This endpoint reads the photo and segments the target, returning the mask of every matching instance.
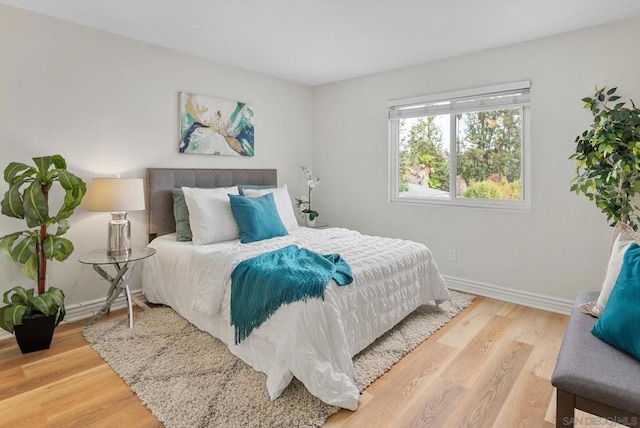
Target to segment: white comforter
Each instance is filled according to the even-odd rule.
[[[352,357],[422,304],[432,301],[440,302],[451,298],[428,248],[416,242],[363,235],[354,231],[340,228],[318,229],[299,228],[287,236],[246,244],[237,241],[201,246],[176,241],[174,234],[162,236],[148,244],[157,250],[157,255],[145,261],[143,272],[143,289],[148,301],[169,305],[196,326],[223,341],[233,353],[257,370],[267,374],[267,389],[272,399],[277,398],[294,376],[304,383],[307,389],[326,403],[353,410],[357,408],[359,392],[351,377],[353,368]],[[294,244],[323,254],[338,253],[352,266],[354,281],[351,285],[338,287],[332,280],[327,286],[324,300],[312,299],[283,306],[239,345],[234,344],[234,328],[230,324],[230,276],[233,269],[240,261],[290,244]]]

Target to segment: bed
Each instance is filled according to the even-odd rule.
[[[267,374],[266,387],[271,399],[276,399],[295,376],[311,393],[327,403],[352,410],[358,407],[359,391],[351,379],[353,368],[352,357],[365,348],[419,306],[431,302],[439,303],[451,298],[428,247],[411,241],[364,235],[344,228],[315,229],[291,226],[286,235],[244,244],[235,239],[204,245],[177,241],[172,192],[177,188],[216,188],[243,185],[260,188],[266,186],[277,187],[277,171],[270,169],[183,169],[149,168],[147,172],[147,199],[150,246],[156,249],[156,255],[145,262],[142,277],[143,292],[148,301],[169,306],[200,329],[223,341],[232,353],[257,370]],[[293,245],[322,254],[338,253],[351,265],[354,283],[339,287],[332,279],[327,285],[324,297],[290,303],[281,307],[242,341],[236,344],[230,313],[231,273],[239,263],[264,253]]]

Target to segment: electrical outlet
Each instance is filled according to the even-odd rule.
[[[450,249],[449,252],[449,261],[454,262],[458,261],[457,260],[457,251],[454,249]]]

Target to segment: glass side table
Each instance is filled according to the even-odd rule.
[[[155,248],[145,247],[132,248],[131,254],[114,256],[108,255],[106,250],[97,250],[79,257],[79,262],[85,264],[93,265],[93,269],[111,284],[109,290],[105,304],[100,309],[87,324],[92,325],[102,316],[109,311],[112,304],[119,295],[124,291],[126,296],[128,311],[129,328],[133,328],[133,316],[132,301],[128,283],[128,280],[131,274],[143,259],[153,256],[156,252]],[[116,275],[112,276],[102,268],[106,265],[113,265],[116,269]]]

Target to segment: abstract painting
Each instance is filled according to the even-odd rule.
[[[253,118],[254,114],[252,106],[246,103],[193,94],[180,91],[180,136],[179,153],[188,153],[219,155],[254,156],[254,133]]]

